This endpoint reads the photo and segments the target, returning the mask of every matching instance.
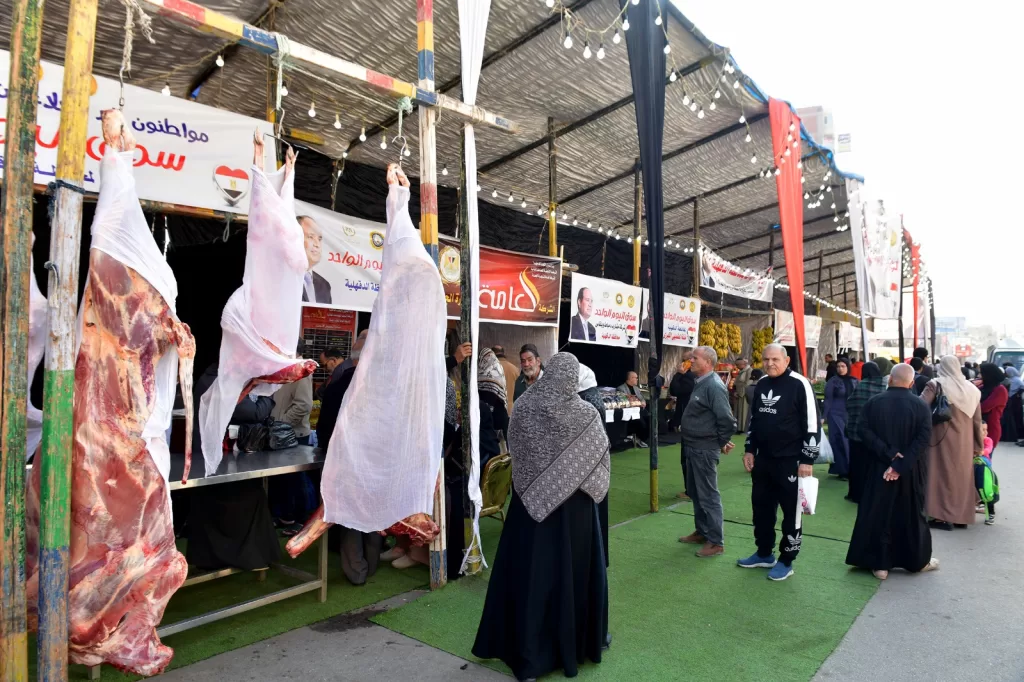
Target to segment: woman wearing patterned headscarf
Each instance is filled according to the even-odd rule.
[[[482,473],[489,459],[500,454],[499,431],[508,431],[507,398],[505,373],[494,351],[488,348],[481,352],[478,362],[478,388],[480,416],[480,470]]]
[[[519,681],[540,677],[560,667],[568,678],[577,675],[579,663],[588,658],[599,664],[607,633],[607,579],[597,505],[607,495],[610,473],[609,442],[597,410],[577,395],[580,366],[573,354],[560,353],[551,358],[542,377],[517,400],[509,429],[509,442],[513,466],[513,496],[496,555],[473,652],[479,658],[499,658],[508,665]]]

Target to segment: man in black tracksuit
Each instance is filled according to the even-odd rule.
[[[798,477],[811,476],[820,441],[820,428],[813,389],[807,379],[788,368],[789,359],[783,346],[770,343],[762,352],[766,375],[756,383],[751,411],[751,419],[743,463],[752,476],[752,501],[754,532],[757,552],[750,557],[738,560],[738,565],[748,568],[771,567],[768,578],[783,581],[792,574],[791,564],[799,552],[801,544],[801,525],[798,507]],[[776,514],[781,505],[783,513],[782,536],[778,563],[774,556]]]

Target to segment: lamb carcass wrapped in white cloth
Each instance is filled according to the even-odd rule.
[[[257,132],[255,158],[247,240],[247,249],[242,285],[229,299],[222,314],[222,337],[217,378],[200,399],[199,422],[206,475],[213,475],[222,460],[222,442],[235,406],[246,395],[270,396],[283,384],[296,381],[312,373],[318,365],[295,355],[300,334],[303,282],[308,263],[304,247],[304,236],[294,211],[294,155],[289,147],[286,165],[275,173],[265,174],[261,167],[263,156],[262,139]]]
[[[38,287],[34,272],[34,261],[30,258],[30,289],[28,355],[28,382],[27,387],[30,392],[35,373],[44,356],[48,323],[47,300]],[[31,458],[41,443],[42,429],[42,411],[33,405],[29,397],[26,407],[27,428],[26,447],[26,458]],[[33,233],[32,242],[34,247],[35,237]]]
[[[324,505],[286,547],[292,557],[302,552],[333,522],[362,532],[389,531],[411,537],[414,544],[426,544],[439,530],[430,518],[441,459],[447,383],[443,346],[447,322],[444,292],[437,267],[425,250],[408,212],[410,194],[404,174],[394,165],[388,170],[387,227],[379,294],[374,303],[369,330],[351,384],[347,390],[328,448],[321,484]]]

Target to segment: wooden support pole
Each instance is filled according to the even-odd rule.
[[[3,461],[0,471],[0,631],[0,679],[13,682],[26,682],[28,678],[25,578],[25,473],[26,413],[28,388],[27,367],[31,242],[33,215],[33,186],[37,103],[43,0],[16,0],[12,7],[6,131],[4,153],[5,187],[2,232],[0,238],[0,280],[3,290],[1,321],[2,339],[0,425]]]
[[[822,276],[824,252],[822,249],[819,253],[819,258],[817,280],[817,296],[820,300],[822,292]],[[820,316],[821,312],[821,305],[819,301],[817,304],[817,315]]]
[[[436,110],[431,106],[419,106],[418,119],[420,135],[420,184],[421,238],[436,265],[438,261],[438,235],[436,145]],[[417,0],[417,34],[419,91],[434,94],[434,63],[433,0]],[[432,590],[442,588],[447,583],[447,553],[445,513],[444,463],[442,458],[438,474],[441,484],[437,486],[434,496],[433,519],[440,531],[430,546],[430,586]]]
[[[278,35],[240,21],[227,15],[186,0],[140,0],[141,5],[152,11],[197,30],[260,52],[269,55],[279,54],[305,67],[326,70],[349,84],[368,86],[395,98],[408,97],[422,107],[438,107],[475,123],[481,123],[512,133],[518,132],[517,123],[503,117],[434,91],[432,76],[430,88],[419,87],[295,41],[287,41],[287,52],[282,53]],[[418,45],[428,40],[431,45],[429,71],[433,76],[433,39],[432,2],[417,0]],[[419,18],[423,7],[427,8],[429,27]],[[421,71],[427,66],[421,62],[419,66]]]
[[[98,0],[71,0],[65,58],[57,170],[57,186],[54,192],[51,231],[49,290],[49,331],[45,360],[41,476],[39,624],[39,663],[41,679],[67,680],[68,588],[74,372],[76,358],[75,325],[77,316],[84,165]]]
[[[640,240],[641,234],[642,206],[642,186],[640,161],[638,157],[635,162],[634,181],[634,201],[633,224],[633,282],[634,286],[640,286],[641,246]]]
[[[695,197],[693,204],[693,243],[692,248],[693,252],[692,261],[692,286],[691,297],[696,298],[700,298],[701,266],[702,268],[700,248],[700,226],[699,211],[701,200]]]
[[[549,177],[548,235],[548,255],[552,257],[558,257],[557,230],[557,150],[555,140],[554,117],[548,117],[547,124],[548,135]]]

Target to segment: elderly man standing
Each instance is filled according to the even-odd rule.
[[[520,352],[520,359],[521,373],[515,383],[514,394],[514,400],[518,400],[519,397],[543,375],[543,367],[537,347],[533,344],[528,343],[522,346]]]
[[[752,556],[736,561],[743,568],[771,568],[767,578],[777,581],[785,580],[793,574],[792,563],[799,553],[802,541],[800,517],[798,506],[798,477],[813,476],[813,462],[817,457],[821,435],[813,389],[807,379],[789,369],[789,358],[783,345],[772,343],[763,349],[763,361],[766,374],[756,385],[743,464],[753,480],[751,497],[756,551]],[[780,505],[783,513],[779,561],[774,554],[777,513]]]
[[[744,430],[748,421],[749,413],[749,405],[747,401],[747,389],[750,384],[751,380],[752,369],[746,359],[739,359],[736,364],[738,371],[733,383],[732,396],[734,412],[737,422],[737,426],[740,431]]]
[[[625,383],[619,386],[617,390],[622,393],[638,398],[642,403],[639,420],[634,420],[629,426],[632,436],[635,448],[645,448],[649,447],[642,439],[648,437],[650,431],[649,412],[647,408],[647,402],[640,391],[638,383],[638,374],[631,370],[627,375]]]
[[[878,579],[885,580],[892,568],[903,568],[911,573],[938,569],[938,560],[932,556],[932,542],[924,508],[926,489],[926,470],[922,457],[928,446],[932,428],[931,412],[927,404],[913,393],[914,371],[911,365],[900,363],[891,372],[888,390],[871,398],[862,409],[860,432],[864,447],[870,456],[864,488],[846,560],[847,564],[871,570]]]
[[[696,556],[703,558],[724,554],[724,522],[721,498],[717,485],[717,470],[720,454],[727,454],[734,446],[731,440],[736,428],[726,387],[714,371],[718,358],[715,350],[707,345],[694,350],[691,369],[697,377],[681,426],[685,456],[687,490],[693,502],[695,530],[692,534],[679,538],[682,543],[703,544]]]

